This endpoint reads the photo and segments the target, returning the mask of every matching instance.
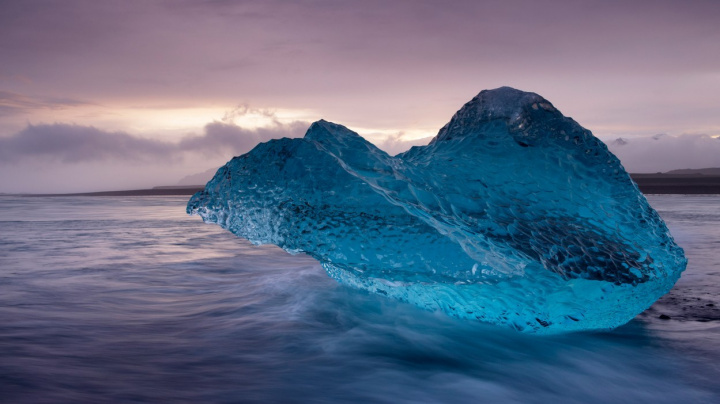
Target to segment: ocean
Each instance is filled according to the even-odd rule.
[[[674,289],[631,323],[612,331],[537,337],[490,325],[460,320],[343,286],[330,279],[316,261],[303,255],[292,256],[273,246],[254,246],[217,227],[185,214],[186,197],[0,197],[0,403],[678,403],[720,403],[720,196],[649,195],[648,200],[659,211],[689,259],[689,266]]]

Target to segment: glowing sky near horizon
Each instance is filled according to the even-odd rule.
[[[686,155],[672,164],[720,163],[720,141],[712,141],[720,132],[720,2],[714,1],[359,1],[77,1],[6,0],[0,3],[0,148],[1,192],[75,191],[173,183],[183,176],[217,166],[256,143],[277,136],[301,136],[303,125],[322,118],[346,125],[393,152],[416,140],[433,136],[452,114],[481,90],[506,85],[540,94],[603,140],[644,138],[663,133],[682,140],[671,146]],[[642,139],[624,165],[654,169],[652,156],[643,157]],[[119,141],[127,150],[112,154]],[[82,154],[67,149],[84,147]]]

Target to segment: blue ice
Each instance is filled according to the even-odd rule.
[[[549,333],[614,328],[627,322],[672,288],[687,264],[682,249],[674,242],[666,226],[615,157],[602,142],[539,95],[506,87],[483,91],[462,107],[427,146],[416,147],[392,157],[346,127],[322,120],[312,124],[303,139],[274,139],[225,164],[203,190],[191,197],[186,210],[257,244],[274,244],[291,253],[306,253],[319,261],[330,276],[341,283],[458,317],[509,326],[524,332]]]

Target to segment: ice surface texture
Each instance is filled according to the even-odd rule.
[[[303,139],[279,139],[260,144],[247,154],[234,158],[221,168],[205,188],[190,199],[186,210],[257,244],[274,244],[292,253],[306,253],[318,260],[330,276],[344,284],[406,301],[429,310],[440,310],[453,316],[510,326],[522,331],[544,333],[611,328],[624,324],[670,290],[687,264],[682,249],[675,244],[664,223],[637,188],[614,155],[598,139],[539,95],[505,87],[482,92],[459,110],[428,146],[414,147],[398,156],[390,156],[345,127],[322,120],[312,124]]]

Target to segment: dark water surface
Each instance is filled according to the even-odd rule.
[[[340,286],[326,276],[314,259],[289,255],[273,247],[255,247],[216,226],[203,224],[199,218],[184,215],[185,197],[93,197],[37,198],[0,197],[0,403],[122,403],[126,402],[257,403],[427,402],[494,403],[633,403],[720,402],[720,196],[690,196],[650,196],[649,200],[667,222],[691,262],[674,290],[631,323],[612,332],[542,337],[524,335],[497,327],[462,321]]]

